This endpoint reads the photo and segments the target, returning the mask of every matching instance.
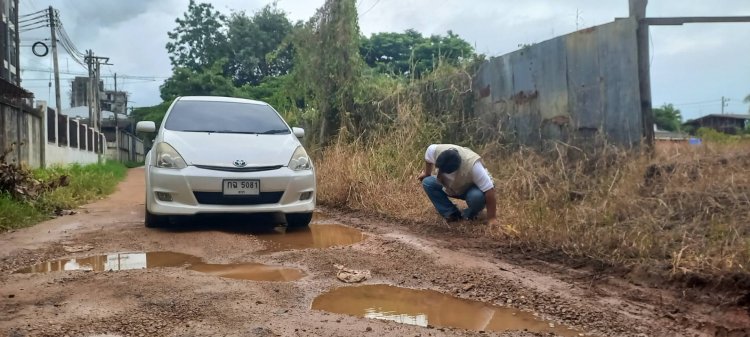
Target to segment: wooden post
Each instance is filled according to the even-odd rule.
[[[637,21],[637,39],[639,76],[641,103],[641,113],[643,133],[647,148],[653,148],[654,144],[654,120],[652,106],[650,72],[649,25],[646,21],[646,11],[648,0],[629,0],[630,10],[630,17]]]

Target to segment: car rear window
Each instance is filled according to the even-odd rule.
[[[166,129],[174,131],[197,132],[233,133],[290,134],[289,128],[270,106],[250,103],[203,101],[191,101],[187,100],[176,102],[170,113],[165,125]]]

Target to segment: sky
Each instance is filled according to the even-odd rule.
[[[412,28],[426,35],[445,34],[449,29],[474,45],[477,52],[492,56],[499,56],[516,50],[520,44],[538,43],[580,29],[613,21],[617,17],[628,17],[628,0],[471,0],[358,0],[360,30],[366,35],[386,31],[400,32]],[[176,25],[174,21],[187,10],[188,0],[20,0],[20,15],[36,12],[51,6],[59,10],[63,26],[77,48],[82,51],[92,49],[96,55],[110,57],[111,66],[101,68],[107,89],[114,88],[113,74],[118,74],[118,89],[130,92],[130,107],[150,106],[160,103],[159,86],[171,73],[172,68],[166,51],[167,35]],[[652,97],[654,107],[670,102],[681,110],[685,120],[721,111],[722,97],[727,98],[725,113],[748,113],[750,106],[742,102],[750,91],[750,23],[727,23],[651,27]],[[52,60],[50,56],[36,58],[31,50],[32,43],[49,39],[49,28],[21,32],[21,52],[22,86],[35,93],[36,100],[46,100],[54,107],[54,91],[50,87]],[[685,16],[750,16],[750,0],[651,0],[647,12],[648,17]],[[85,76],[85,68],[77,64],[63,51],[60,56],[62,108],[69,107],[70,81],[77,73]],[[293,20],[307,20],[325,0],[279,0],[278,5]],[[207,0],[217,9],[227,14],[236,11],[256,12],[270,0]]]

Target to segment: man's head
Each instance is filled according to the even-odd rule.
[[[450,174],[458,170],[461,164],[461,157],[456,149],[451,148],[451,149],[444,151],[437,157],[435,165],[439,170],[442,173]]]

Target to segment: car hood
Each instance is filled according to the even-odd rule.
[[[247,167],[270,166],[287,166],[295,150],[300,144],[295,137],[289,134],[273,135],[240,134],[220,133],[188,132],[181,132],[165,130],[163,140],[172,146],[183,158],[190,165],[200,165],[222,167],[234,167],[233,163],[238,160],[244,161]]]

